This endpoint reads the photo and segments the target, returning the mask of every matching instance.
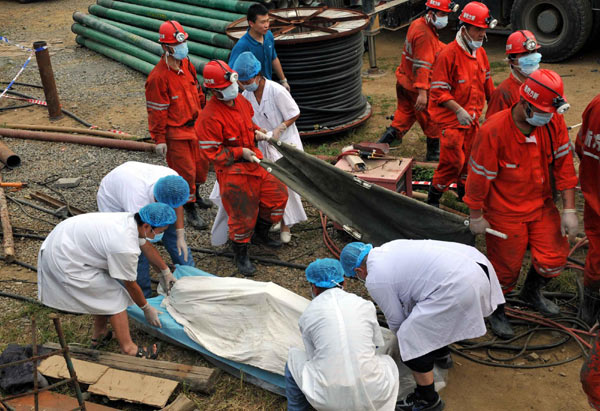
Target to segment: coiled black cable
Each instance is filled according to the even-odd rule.
[[[277,45],[277,53],[291,88],[292,95],[300,108],[301,114],[296,123],[299,131],[316,131],[326,128],[334,128],[350,122],[358,118],[366,111],[367,99],[362,93],[362,56],[364,52],[364,44],[362,31],[348,36],[316,42],[300,43],[289,45]]]

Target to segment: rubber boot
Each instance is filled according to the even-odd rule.
[[[378,143],[385,143],[390,144],[396,140],[396,139],[399,140],[399,143],[402,143],[402,136],[399,136],[398,133],[397,129],[391,126],[389,126],[379,140]]]
[[[262,219],[259,217],[256,222],[255,231],[251,239],[252,244],[264,245],[268,247],[274,248],[278,248],[282,246],[282,242],[278,240],[272,239],[269,235],[269,231],[272,225],[272,223]]]
[[[500,304],[496,309],[491,315],[487,318],[490,325],[491,331],[501,339],[508,340],[514,338],[515,334],[505,314],[505,304]]]
[[[550,279],[545,278],[538,274],[533,266],[531,266],[526,279],[519,296],[521,300],[532,305],[535,310],[539,312],[544,316],[549,317],[560,315],[560,309],[556,304],[543,296],[542,289]]]
[[[458,200],[459,202],[463,202],[463,200],[465,193],[465,186],[462,184],[458,183],[457,186],[457,190]]]
[[[426,157],[426,161],[439,161],[440,152],[440,148],[439,139],[435,138],[429,138],[428,136],[426,143],[427,150]]]
[[[196,207],[194,203],[186,203],[183,207],[187,220],[190,225],[196,229],[201,230],[206,229],[208,225],[200,216]]]
[[[432,184],[429,187],[428,197],[427,200],[427,204],[434,206],[439,208],[440,202],[441,197],[442,197],[443,193],[442,191],[438,191]]]
[[[250,277],[254,276],[256,269],[251,262],[248,255],[248,243],[242,243],[232,242],[233,249],[234,253],[234,260],[236,264],[238,271],[245,277]]]
[[[593,289],[589,287],[584,287],[583,298],[580,309],[580,318],[587,324],[592,327],[598,319],[598,315],[600,312],[600,294],[598,289]]]
[[[201,209],[209,209],[213,207],[213,202],[208,199],[203,198],[199,193],[199,185],[197,185],[196,188],[196,196],[195,194],[196,200],[196,205]]]

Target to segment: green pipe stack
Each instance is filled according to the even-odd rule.
[[[72,26],[72,30],[76,35],[76,42],[81,45],[130,67],[147,75],[159,60],[163,53],[162,48],[158,42],[158,29],[165,20],[178,20],[189,35],[188,44],[190,62],[195,66],[200,80],[205,63],[213,59],[228,60],[234,42],[226,36],[225,30],[230,23],[245,16],[248,9],[254,2],[250,1],[224,0],[97,0],[97,4],[92,4],[88,9],[89,14],[74,12],[73,17],[75,22]]]

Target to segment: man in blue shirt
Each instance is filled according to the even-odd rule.
[[[239,55],[246,51],[250,51],[261,63],[262,68],[261,72],[263,76],[272,81],[273,70],[280,80],[279,82],[290,92],[290,87],[285,76],[279,59],[276,52],[274,42],[274,37],[272,33],[269,29],[269,21],[268,10],[263,4],[254,4],[248,9],[247,18],[249,25],[249,29],[240,39],[233,48],[229,60],[229,66],[232,67]]]

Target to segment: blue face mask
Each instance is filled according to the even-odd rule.
[[[155,233],[155,235],[153,239],[146,237],[146,240],[152,243],[157,243],[161,241],[164,235],[164,233]],[[151,230],[154,234],[154,230],[152,229]]]
[[[533,111],[529,105],[526,114],[531,116],[526,118],[526,122],[535,127],[540,127],[545,125],[549,123],[553,117],[553,113],[541,113]]]
[[[539,64],[541,60],[542,54],[536,52],[522,57],[518,58],[518,66],[520,70],[523,74],[530,75],[539,68]]]
[[[257,82],[253,82],[253,83],[246,85],[243,86],[244,90],[251,92],[253,92],[257,90],[259,86],[259,83]]]
[[[188,53],[188,47],[187,42],[185,42],[172,47],[174,51],[173,53],[173,57],[178,60],[182,60],[187,57]]]
[[[225,101],[229,101],[233,100],[237,97],[239,90],[237,81],[231,83],[231,85],[224,89],[219,92],[223,95],[218,99]]]

